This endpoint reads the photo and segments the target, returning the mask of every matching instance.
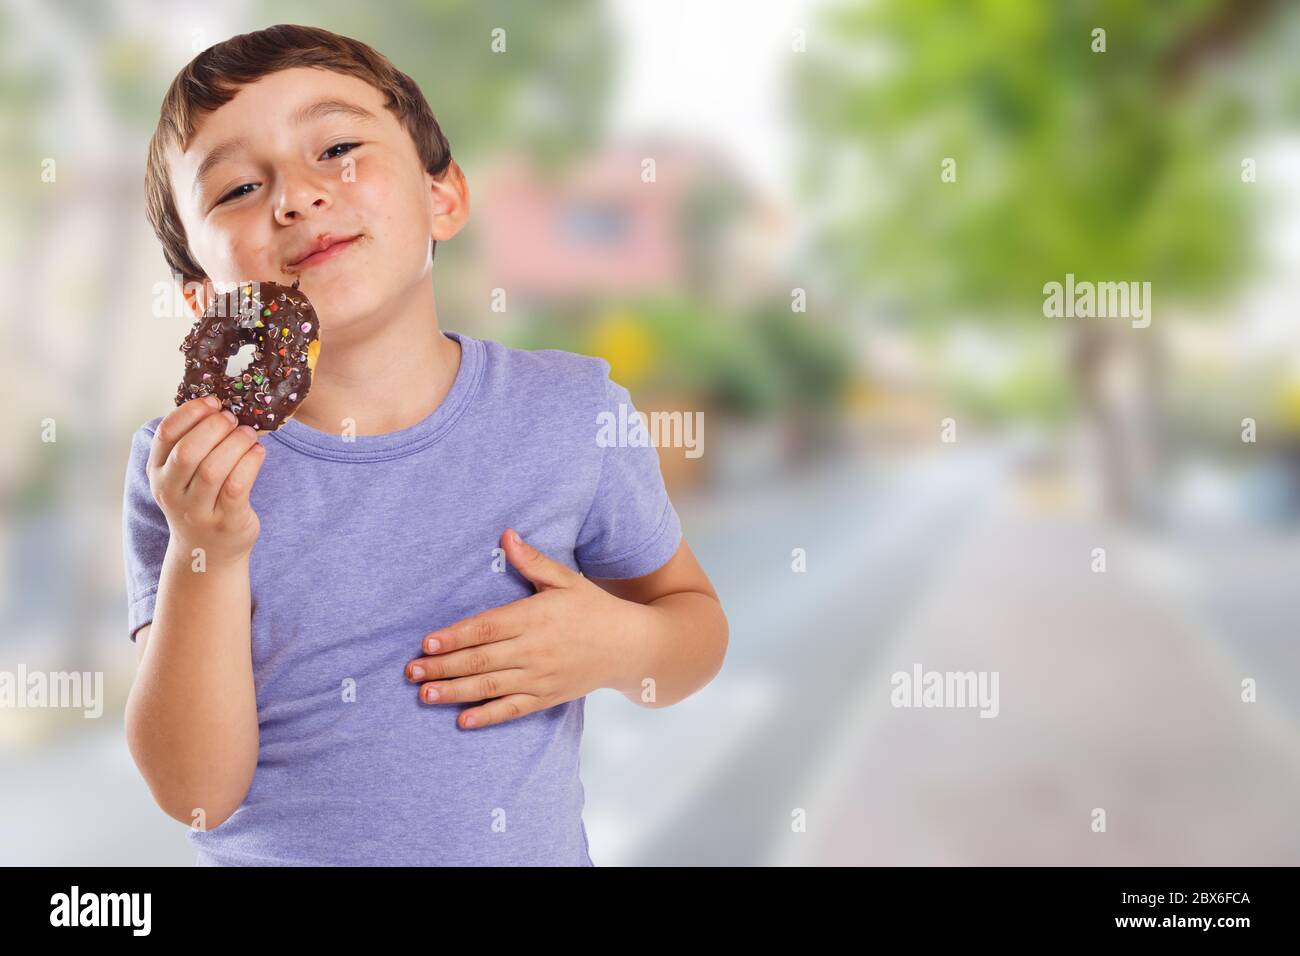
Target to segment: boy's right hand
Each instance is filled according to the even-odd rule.
[[[233,415],[201,397],[182,403],[162,419],[153,439],[147,470],[153,497],[166,517],[173,537],[180,540],[187,553],[196,547],[204,549],[207,560],[238,559],[249,555],[260,532],[260,521],[250,505],[249,494],[267,453],[253,428],[238,424]]]

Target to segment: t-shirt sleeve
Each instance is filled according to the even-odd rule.
[[[157,589],[170,534],[166,518],[153,497],[148,478],[147,467],[154,430],[147,423],[135,432],[126,470],[124,494],[123,523],[124,561],[126,583],[129,638],[134,641],[139,628],[153,620]]]
[[[615,443],[600,439],[602,423],[613,426],[605,430],[606,437],[619,434],[620,404],[624,405],[623,420],[629,423],[627,433],[631,436],[636,412],[627,389],[608,377],[609,365],[603,358],[603,395],[594,421],[589,426],[603,447],[594,497],[577,539],[574,555],[581,572],[588,577],[619,579],[639,577],[657,571],[677,552],[682,536],[681,522],[665,488],[657,449],[647,441]]]

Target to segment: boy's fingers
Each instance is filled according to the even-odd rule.
[[[545,702],[535,695],[516,693],[497,698],[481,706],[465,710],[458,718],[458,724],[463,729],[485,727],[520,718],[543,708]]]
[[[405,672],[408,680],[420,682],[447,679],[471,675],[527,669],[530,664],[530,657],[520,649],[506,641],[478,648],[465,648],[458,652],[418,657],[406,664]]]
[[[218,504],[224,502],[234,505],[241,505],[247,501],[255,480],[266,457],[266,447],[254,437],[252,444],[244,453],[227,477],[220,490]]]
[[[499,607],[457,622],[445,628],[432,632],[423,639],[421,647],[428,653],[444,653],[450,650],[500,641],[519,636],[524,630],[526,611],[519,607],[522,601]],[[432,646],[431,641],[436,641],[438,646]]]
[[[469,675],[443,680],[425,682],[419,691],[421,699],[427,703],[448,703],[482,701],[527,690],[531,685],[523,671],[515,669]]]
[[[211,512],[215,508],[224,483],[252,444],[257,443],[256,434],[252,428],[237,427],[228,434],[203,460],[196,469],[194,478],[187,490],[197,510],[203,513]]]
[[[161,421],[152,441],[149,463],[150,469],[160,469],[167,460],[177,442],[183,437],[202,419],[219,411],[219,406],[210,405],[206,398],[196,398],[188,401],[169,412]]]
[[[174,446],[164,466],[168,473],[166,480],[171,487],[177,489],[177,495],[188,496],[192,490],[192,483],[201,464],[219,443],[237,427],[234,417],[219,413],[203,417]]]

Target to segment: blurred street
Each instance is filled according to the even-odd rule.
[[[811,822],[807,834],[781,833],[770,863],[828,865],[1295,865],[1300,862],[1300,838],[1293,825],[1300,800],[1300,739],[1294,718],[1294,645],[1263,641],[1247,620],[1199,615],[1198,595],[1187,588],[1191,570],[1169,543],[1143,539],[1060,513],[1007,485],[977,520],[928,600],[865,683],[875,689],[851,712],[822,775],[802,791]],[[1002,711],[993,721],[968,712],[892,710],[885,694],[889,672],[915,661],[1001,671]],[[1111,565],[1104,575],[1089,572],[1089,551],[1101,542],[1107,544]],[[1240,681],[1254,676],[1262,690],[1257,704],[1242,703]],[[1107,812],[1107,832],[1091,832],[1091,811],[1098,806]]]
[[[602,840],[601,803],[608,799],[611,815],[635,825],[633,833],[610,832],[610,863],[626,861],[654,865],[757,863],[799,797],[805,781],[862,692],[861,676],[877,664],[901,613],[928,583],[981,499],[988,496],[1004,454],[986,449],[971,453],[954,449],[892,467],[850,459],[761,500],[737,500],[707,517],[683,519],[704,532],[691,540],[702,562],[721,571],[714,581],[731,620],[731,642],[725,668],[704,693],[664,711],[633,711],[623,701],[597,697],[588,703],[591,750],[584,749],[584,779],[590,779],[593,844]],[[791,571],[793,547],[807,550],[808,572]],[[619,756],[598,748],[623,736],[633,743]],[[644,817],[632,807],[656,808]],[[609,730],[627,723],[625,735]]]
[[[740,527],[700,543],[700,549],[730,546],[721,568],[780,554],[783,541],[807,540],[822,558],[803,590],[768,582],[788,570],[775,558],[766,581],[754,568],[737,615],[727,667],[705,694],[662,713],[636,714],[605,698],[589,701],[591,748],[583,768],[592,793],[589,829],[601,863],[754,865],[1027,864],[1297,864],[1300,836],[1289,826],[1300,798],[1300,740],[1294,719],[1295,646],[1255,628],[1259,621],[1200,615],[1197,594],[1187,592],[1193,568],[1168,541],[1149,540],[1069,514],[1069,484],[1020,479],[1005,469],[1005,454],[982,451],[944,473],[928,463],[868,491],[849,467],[770,513],[774,523],[748,533]],[[891,709],[889,675],[917,662],[940,668],[998,670],[1002,678],[1002,712],[991,721],[966,712]],[[615,755],[618,722],[657,722]],[[1089,552],[1104,543],[1114,563],[1105,575],[1089,571]],[[1259,703],[1241,703],[1240,680],[1253,675],[1262,689]],[[610,817],[637,823],[631,831],[602,830],[601,804],[608,802]],[[930,590],[923,604],[900,622],[899,613],[920,586]],[[790,833],[791,810],[808,810],[808,833]],[[1107,834],[1089,831],[1093,807],[1108,811]],[[626,810],[629,804],[659,808],[643,817]],[[702,781],[674,800],[684,781]],[[1196,557],[1205,566],[1216,557],[1209,549]],[[1276,550],[1297,554],[1293,539]]]

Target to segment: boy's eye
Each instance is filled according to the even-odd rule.
[[[245,194],[240,193],[239,190],[257,185],[252,183],[246,183],[233,189],[219,200],[217,205],[223,204],[229,200]]]
[[[323,156],[330,158],[334,158],[343,154],[339,153],[333,153],[334,150],[346,149],[349,150],[362,144],[349,142],[337,144],[325,150]]]

